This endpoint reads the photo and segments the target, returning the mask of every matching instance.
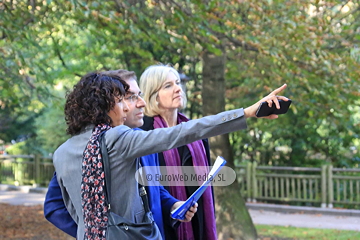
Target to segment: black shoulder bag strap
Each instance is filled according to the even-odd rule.
[[[109,210],[111,210],[111,175],[109,158],[105,139],[105,132],[102,132],[99,137],[101,153],[102,157],[105,176],[105,195]],[[151,212],[150,209],[148,201],[147,193],[145,187],[139,184],[139,193],[142,199],[144,207],[146,213]],[[138,159],[140,166],[141,168],[140,160],[141,159]],[[142,174],[140,174],[140,177],[142,177]]]
[[[142,199],[145,211],[147,213],[151,212],[148,201],[147,193],[145,187],[139,183],[138,186],[139,184],[139,193]],[[140,169],[142,166],[140,162],[142,160],[139,158],[137,159],[139,164],[138,164]],[[140,177],[143,183],[144,183],[143,178],[143,174],[141,171],[140,176]]]

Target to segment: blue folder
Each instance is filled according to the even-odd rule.
[[[185,218],[186,213],[190,208],[192,206],[197,202],[204,192],[209,185],[220,170],[226,163],[226,160],[220,156],[218,156],[213,166],[213,167],[209,173],[207,180],[203,182],[203,184],[180,206],[172,211],[171,213],[171,217],[175,219],[184,220]]]

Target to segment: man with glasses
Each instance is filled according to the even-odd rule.
[[[58,228],[70,235],[76,238],[77,224],[71,217],[65,206],[61,193],[60,187],[57,181],[56,174],[55,172],[54,175],[49,185],[44,204],[44,212],[45,218]],[[124,124],[131,128],[137,128],[143,125],[143,119],[144,115],[143,110],[146,104],[142,98],[142,94],[137,83],[135,72],[119,69],[121,70],[106,71],[105,74],[118,75],[129,84],[129,89],[125,98],[124,98],[129,108],[126,120]],[[173,227],[178,222],[170,218],[170,211],[179,205],[179,200],[171,196],[168,191],[161,186],[147,186],[149,204],[155,221],[159,228],[163,238],[165,240],[164,229],[164,224],[168,224]],[[141,162],[142,166],[159,166],[158,161],[157,154],[152,154],[141,158]]]

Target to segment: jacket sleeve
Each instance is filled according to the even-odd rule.
[[[106,144],[108,148],[110,160],[116,156],[119,158],[133,159],[150,154],[155,153],[162,152],[169,149],[176,148],[195,141],[218,135],[225,134],[247,128],[246,120],[243,109],[236,109],[205,117],[180,123],[175,126],[167,128],[159,128],[148,131],[132,131],[129,127],[122,125],[117,126],[108,130],[106,133]],[[116,161],[111,162],[112,167],[116,168],[122,162]]]
[[[179,200],[173,197],[163,186],[159,186],[161,201],[163,214],[164,224],[168,225],[172,227],[177,228],[180,223],[178,220],[171,218],[171,209],[174,204],[179,201]]]
[[[173,197],[163,186],[159,186],[161,202],[163,211],[165,215],[170,216],[171,209],[174,204],[179,201],[179,200]]]
[[[68,234],[75,238],[77,233],[77,225],[70,215],[65,206],[62,196],[61,190],[56,177],[56,171],[54,175],[49,184],[45,199],[44,206],[44,215],[46,219],[58,228]]]

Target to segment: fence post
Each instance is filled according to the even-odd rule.
[[[333,184],[333,167],[334,166],[330,165],[328,167],[328,175],[327,173],[328,177],[327,181],[328,183],[328,208],[333,208],[334,193],[333,189],[334,191]]]
[[[255,204],[256,200],[258,191],[257,190],[257,185],[256,172],[257,162],[252,162],[252,169],[251,173],[252,181],[251,180],[252,186],[252,200]]]
[[[41,159],[40,155],[36,155],[38,154],[34,155],[35,172],[35,180],[34,185],[35,187],[39,185],[40,185],[41,180],[40,175],[40,157]]]
[[[326,176],[327,171],[327,167],[326,165],[322,165],[321,170],[321,208],[326,208],[327,198],[327,186],[326,182],[327,182]]]
[[[246,186],[247,198],[247,202],[251,202],[252,198],[252,194],[253,194],[251,181],[252,171],[252,165],[249,161],[246,166]]]

